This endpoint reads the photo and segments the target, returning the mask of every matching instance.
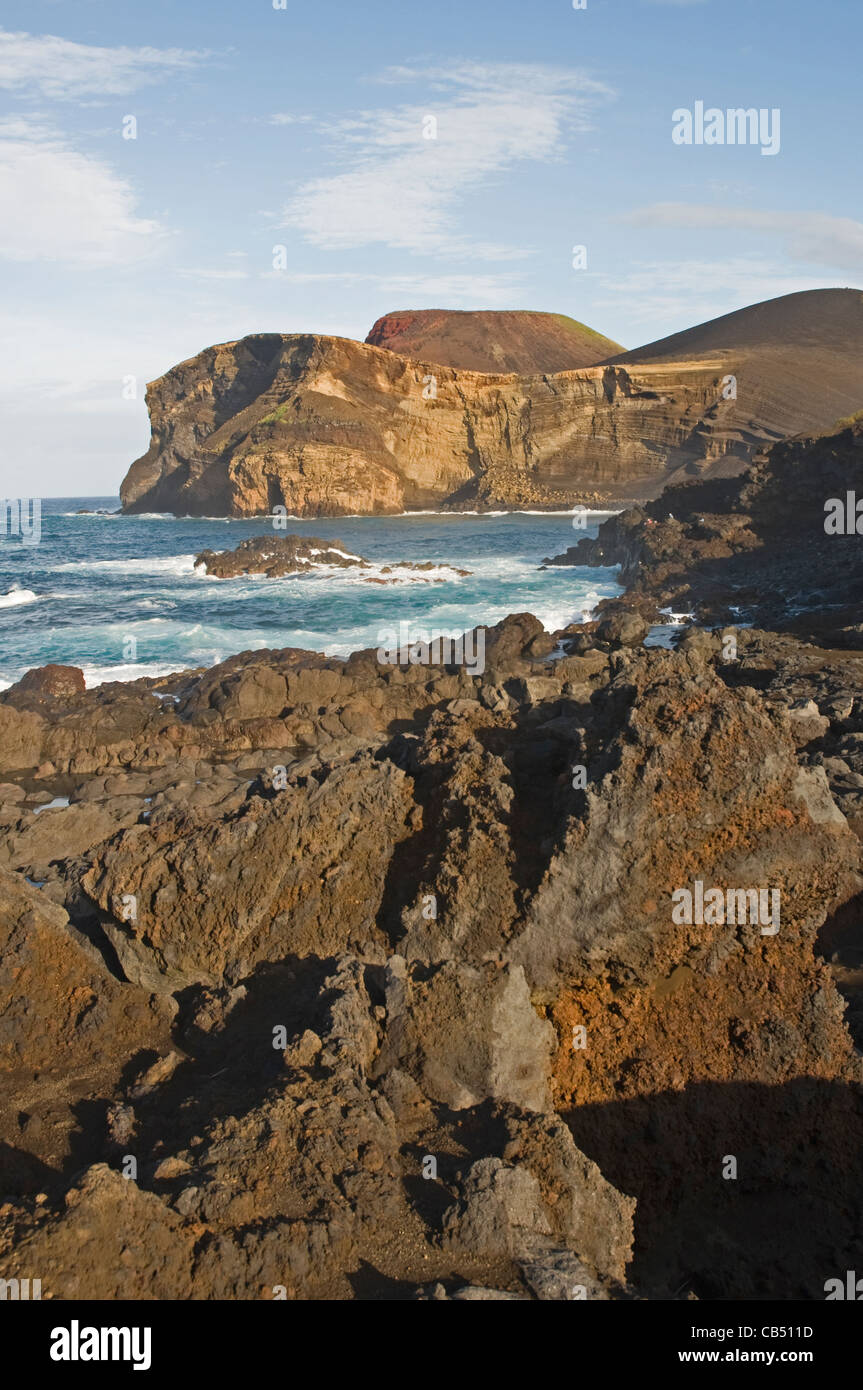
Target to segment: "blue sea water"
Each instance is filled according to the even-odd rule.
[[[273,521],[159,516],[76,515],[78,508],[116,510],[118,498],[43,499],[40,543],[27,545],[20,535],[0,534],[0,688],[5,688],[28,669],[51,661],[81,666],[89,687],[107,680],[128,680],[217,662],[241,650],[295,646],[341,655],[382,642],[382,633],[406,622],[432,636],[494,623],[512,612],[532,611],[550,631],[580,620],[599,598],[620,593],[615,569],[559,568],[540,571],[541,561],[595,532],[603,514],[591,514],[584,529],[573,530],[572,515],[519,513],[475,515],[412,514],[396,517],[287,520],[287,532],[342,541],[347,550],[379,565],[402,561],[435,562],[434,583],[417,574],[386,585],[365,582],[370,572],[323,568],[312,574],[274,579],[255,577],[221,580],[194,569],[194,557],[204,549],[232,549],[244,538],[273,532]],[[470,576],[456,576],[454,569],[470,569]]]

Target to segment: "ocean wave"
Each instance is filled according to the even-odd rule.
[[[65,572],[84,571],[108,572],[136,574],[172,574],[178,576],[194,576],[195,555],[190,554],[175,556],[160,556],[124,559],[73,561],[56,566],[56,570]]]
[[[112,665],[83,664],[82,668],[87,689],[109,682],[131,682],[147,677],[155,678],[206,664],[189,658],[177,660],[153,663],[120,663]]]
[[[208,592],[210,597],[221,595],[229,599],[256,597],[270,589],[286,589],[301,594],[311,585],[326,583],[329,587],[360,588],[372,585],[379,588],[424,585],[432,583],[460,583],[466,577],[459,567],[441,563],[428,570],[414,570],[403,567],[406,563],[393,560],[379,560],[362,566],[343,567],[323,562],[313,562],[306,569],[285,575],[271,576],[260,573],[243,574],[225,578],[205,573],[203,566],[194,568],[196,575],[209,581],[212,586]],[[536,571],[536,565],[527,565],[526,572]],[[470,559],[463,567],[472,571]]]
[[[137,520],[162,520],[169,521],[188,518],[178,518],[170,513],[145,513],[130,515],[118,511],[85,510],[80,512],[76,511],[69,511],[56,514],[64,518],[98,520],[118,520],[122,521]],[[217,520],[220,518],[208,518],[212,520]]]
[[[407,568],[405,561],[379,560],[362,567],[344,569],[337,565],[316,564],[311,574],[328,582],[341,581],[350,586],[371,584],[394,587],[420,585],[445,582],[456,583],[466,577],[460,574],[457,567],[443,563],[435,564],[432,569],[418,570]]]
[[[38,601],[39,596],[34,591],[18,587],[14,587],[4,594],[0,594],[0,608],[16,607]]]

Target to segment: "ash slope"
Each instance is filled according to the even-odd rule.
[[[543,375],[490,375],[414,360],[375,346],[316,335],[261,334],[213,347],[173,369],[147,389],[152,435],[150,448],[130,469],[120,491],[125,512],[170,511],[180,514],[255,516],[282,505],[293,515],[391,514],[418,508],[561,508],[581,503],[599,505],[655,496],[665,484],[691,474],[737,472],[764,443],[804,429],[820,428],[857,409],[863,394],[863,296],[856,290],[834,290],[791,296],[744,310],[667,342],[648,358],[637,353],[600,365]],[[725,396],[732,375],[736,396]]]
[[[527,614],[486,633],[486,670],[381,666],[370,651],[340,662],[297,651],[245,653],[211,670],[85,692],[57,667],[0,697],[0,931],[2,935],[0,1276],[43,1278],[43,1297],[156,1298],[501,1298],[754,1297],[823,1297],[823,1281],[859,1261],[863,1212],[858,1183],[861,1063],[819,941],[839,939],[857,910],[861,843],[849,821],[860,793],[829,779],[824,752],[863,744],[859,653],[826,667],[793,639],[741,633],[742,650],[772,653],[754,683],[697,641],[679,653],[628,647],[589,633],[584,652],[549,662],[553,639]],[[670,893],[695,880],[781,890],[782,930],[769,938],[755,925],[674,926]],[[723,1154],[739,1155],[738,1181],[722,1181]],[[795,711],[802,696],[818,702],[805,720]],[[573,787],[573,766],[587,769],[587,788]],[[56,794],[72,804],[33,813]]]
[[[863,293],[856,289],[838,288],[799,292],[758,303],[642,347],[610,357],[607,363],[633,370],[694,370],[711,362],[722,374],[736,377],[737,398],[711,422],[710,453],[715,456],[724,449],[739,456],[742,444],[752,447],[785,436],[822,431],[859,408],[862,397],[859,368],[863,329]]]

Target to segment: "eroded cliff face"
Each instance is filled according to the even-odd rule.
[[[257,335],[211,348],[174,368],[147,389],[153,439],[147,453],[132,465],[121,489],[124,510],[248,516],[269,513],[277,504],[300,516],[394,513],[429,506],[523,505],[556,506],[653,493],[675,470],[697,460],[704,466],[730,452],[745,457],[756,436],[748,425],[734,426],[736,402],[721,400],[722,361],[648,368],[598,367],[530,377],[488,375],[415,362],[383,349],[345,339],[308,335]]]
[[[737,473],[758,448],[794,433],[822,431],[859,409],[863,396],[863,295],[854,290],[824,290],[786,296],[747,308],[619,357],[554,372],[494,374],[436,363],[436,358],[475,350],[482,337],[475,323],[466,347],[448,315],[441,332],[418,339],[430,349],[411,357],[375,345],[319,335],[260,334],[209,348],[149,385],[152,446],[131,468],[120,490],[125,510],[244,516],[266,514],[279,504],[298,516],[393,513],[418,508],[549,507],[645,500],[689,476]],[[505,363],[540,359],[520,356],[530,315],[502,315],[487,345]],[[495,316],[475,314],[464,319],[490,321]],[[598,356],[608,341],[596,336]]]

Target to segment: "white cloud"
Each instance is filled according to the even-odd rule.
[[[383,274],[368,272],[297,272],[272,270],[261,274],[259,278],[298,286],[333,283],[349,286],[371,286],[378,295],[387,295],[391,304],[399,300],[402,306],[412,308],[467,306],[475,308],[508,307],[522,303],[526,292],[524,284],[509,274]]]
[[[97,95],[120,95],[192,68],[208,55],[202,52],[177,49],[133,48],[123,46],[111,48],[85,45],[54,36],[0,30],[0,88],[15,92],[37,91],[50,99],[75,99]]]
[[[41,124],[17,120],[0,123],[0,258],[21,262],[45,260],[87,265],[117,265],[131,262],[150,252],[165,233],[156,222],[136,216],[133,188],[101,161],[72,149],[60,135]]]
[[[680,262],[645,262],[637,264],[632,271],[620,277],[597,276],[600,291],[593,302],[595,307],[613,307],[618,312],[623,301],[630,321],[650,325],[649,340],[677,332],[741,307],[775,297],[806,290],[835,287],[835,278],[815,279],[811,276],[778,269],[772,262],[754,257],[738,257],[722,262],[714,260],[692,260]],[[658,331],[654,331],[657,325],[665,325]]]
[[[852,219],[814,212],[766,211],[722,208],[710,205],[664,203],[637,210],[625,219],[638,226],[714,231],[723,229],[755,232],[783,240],[785,254],[794,261],[863,273],[863,224]]]
[[[245,280],[250,278],[250,272],[242,269],[210,268],[182,268],[178,272],[182,277],[201,280]]]
[[[407,275],[380,276],[377,285],[378,293],[387,296],[393,307],[422,308],[460,307],[473,308],[507,308],[523,303],[526,291],[522,285],[509,276],[451,274],[413,276]]]
[[[446,69],[390,69],[381,80],[388,85],[407,82],[428,87],[433,94],[427,102],[361,112],[324,128],[332,143],[343,149],[344,172],[318,177],[303,185],[285,210],[283,225],[299,229],[310,243],[325,249],[346,249],[376,243],[420,253],[451,254],[468,252],[485,259],[510,259],[525,255],[524,249],[472,241],[460,231],[457,215],[460,200],[521,161],[551,161],[560,156],[570,131],[590,129],[588,112],[610,90],[581,73],[538,65],[461,63]],[[434,139],[423,135],[434,128]]]

